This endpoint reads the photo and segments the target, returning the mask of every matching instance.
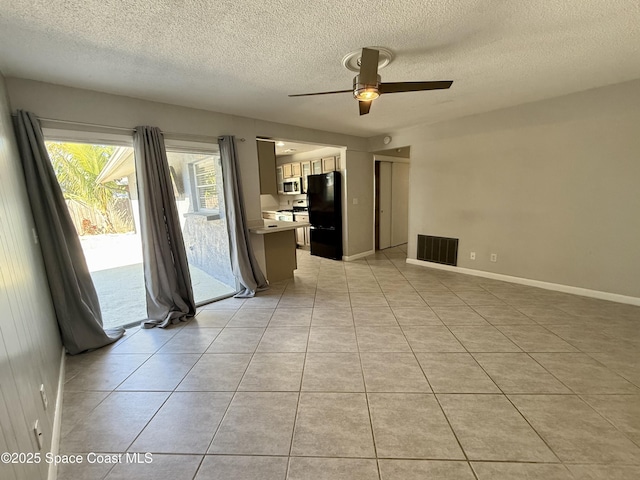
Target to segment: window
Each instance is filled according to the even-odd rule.
[[[206,153],[192,149],[188,151],[168,151],[167,155],[175,194],[179,205],[179,214],[184,218],[191,216],[203,217],[207,220],[219,220],[224,213],[224,203],[222,183],[222,175],[220,158],[217,152]]]
[[[216,176],[216,157],[212,156],[207,157],[191,164],[191,168],[193,180],[193,209],[195,212],[219,214],[219,199],[218,182]]]
[[[177,210],[180,216],[181,228],[191,276],[195,303],[201,304],[232,295],[236,292],[236,280],[231,268],[227,224],[224,215],[225,208],[224,199],[224,185],[219,154],[212,148],[203,145],[198,152],[195,146],[187,150],[167,151],[167,157],[173,183]]]

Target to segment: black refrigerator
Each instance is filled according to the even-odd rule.
[[[308,176],[308,187],[307,191],[310,228],[311,240],[310,238],[311,254],[331,259],[342,260],[342,232],[341,175],[338,171]]]

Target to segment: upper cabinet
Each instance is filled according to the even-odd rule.
[[[283,172],[284,178],[301,177],[302,175],[301,166],[301,162],[295,163],[287,163],[282,165]]]
[[[302,192],[306,193],[309,175],[320,174],[335,171],[340,169],[340,155],[336,155],[303,162],[299,162],[285,163],[277,167],[277,190],[279,194],[283,193],[283,180],[289,178],[302,178]]]
[[[331,172],[336,170],[336,157],[332,156],[333,157],[326,157],[321,159],[322,163],[322,172],[325,173]]]
[[[278,193],[276,174],[275,144],[272,142],[256,140],[259,164],[260,186],[260,194],[266,194],[277,195]]]
[[[276,168],[277,189],[277,193],[280,194],[284,194],[284,184],[283,186],[284,180],[283,168],[284,167],[280,166]]]
[[[308,181],[308,177],[311,173],[311,163],[309,162],[303,162],[302,161],[301,166],[303,193],[307,192]]]

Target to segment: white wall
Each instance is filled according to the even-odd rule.
[[[434,125],[418,126],[390,133],[394,139],[387,148],[411,145],[411,159],[409,236],[408,255],[415,259],[417,233],[460,238],[459,266],[640,298],[640,84],[638,80]],[[383,148],[382,138],[377,137],[370,140],[371,151]],[[489,263],[489,253],[498,253],[498,263]],[[477,251],[477,261],[469,260],[469,251]]]
[[[395,246],[407,243],[408,238],[409,186],[409,177],[410,167],[409,163],[401,162],[392,162],[392,184],[391,241],[391,245]]]
[[[261,221],[261,214],[258,161],[255,140],[257,136],[292,139],[305,143],[331,145],[341,145],[361,151],[367,150],[367,139],[321,131],[201,110],[171,105],[22,79],[8,78],[7,83],[8,93],[13,108],[31,111],[41,118],[70,121],[129,128],[139,125],[151,125],[159,127],[167,134],[199,135],[214,139],[220,135],[235,135],[237,139],[243,138],[247,141],[237,142],[247,219],[250,224]],[[264,249],[261,236],[255,234],[252,238],[258,260],[264,270]],[[79,128],[70,125],[70,129]]]
[[[374,250],[374,227],[373,223],[374,219],[373,211],[374,207],[374,181],[373,154],[363,151],[347,150],[341,159],[346,161],[346,169],[342,164],[345,188],[343,198],[345,217],[343,222],[347,238],[343,254],[347,257],[351,257]]]
[[[38,452],[32,429],[35,421],[39,420],[44,436],[43,454],[50,451],[62,348],[57,325],[51,303],[39,246],[34,243],[32,217],[12,126],[4,79],[0,73],[0,387],[0,452]],[[11,465],[0,463],[0,479],[47,479],[47,465],[43,461],[41,465]],[[48,410],[44,410],[39,391],[40,384],[44,384],[49,401]]]

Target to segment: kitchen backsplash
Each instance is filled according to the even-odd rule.
[[[276,196],[270,195],[260,195],[261,207],[261,211],[269,211],[276,210],[293,209],[293,207],[296,203],[301,200],[306,202],[308,196],[304,195],[280,195]]]
[[[303,195],[279,195],[279,203],[280,209],[292,209],[296,202],[302,200],[307,201],[307,197],[304,193]]]

